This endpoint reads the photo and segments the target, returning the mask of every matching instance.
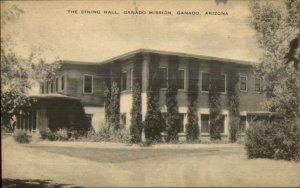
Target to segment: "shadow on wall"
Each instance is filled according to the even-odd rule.
[[[2,187],[28,187],[32,188],[49,187],[56,187],[54,188],[63,187],[70,187],[74,188],[79,186],[73,186],[69,184],[59,184],[55,183],[50,180],[46,180],[32,179],[13,179],[5,178],[3,179],[2,180]]]

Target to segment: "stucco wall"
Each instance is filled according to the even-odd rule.
[[[95,131],[99,131],[105,124],[105,114],[104,107],[97,107],[89,106],[85,106],[84,109],[86,114],[92,114],[92,127],[93,127]]]

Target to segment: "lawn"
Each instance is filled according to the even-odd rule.
[[[299,163],[293,162],[262,159],[248,160],[245,154],[244,148],[240,145],[227,146],[217,145],[182,145],[179,149],[169,145],[158,148],[148,147],[136,147],[123,145],[119,147],[98,146],[96,143],[90,144],[75,143],[69,144],[53,143],[39,144],[19,145],[6,138],[3,143],[3,158],[2,177],[7,186],[16,181],[20,185],[30,182],[41,185],[62,185],[87,187],[112,186],[139,186],[170,186],[174,187],[183,186],[264,186],[300,187],[300,167]]]

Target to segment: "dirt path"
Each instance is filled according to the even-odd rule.
[[[213,152],[211,151],[188,152],[181,148],[174,150],[174,152],[165,152],[167,149],[142,149],[136,148],[131,150],[130,155],[127,148],[115,147],[115,150],[99,147],[89,147],[89,151],[81,142],[77,148],[75,142],[71,148],[67,143],[62,144],[63,146],[56,147],[53,143],[49,144],[45,143],[41,144],[39,148],[32,147],[34,144],[25,147],[17,144],[9,138],[2,141],[3,157],[2,178],[52,180],[56,183],[88,187],[111,186],[210,186],[295,186],[300,187],[300,163],[259,159],[257,160],[247,160],[243,149],[239,147],[225,147]],[[111,155],[111,160],[106,159]],[[139,152],[139,154],[134,154],[134,152]],[[126,155],[132,156],[131,159]],[[118,160],[123,158],[127,160]]]

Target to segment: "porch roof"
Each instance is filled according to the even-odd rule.
[[[69,96],[60,94],[52,93],[54,94],[41,94],[31,95],[27,96],[30,98],[41,99],[59,99],[74,100],[81,100],[78,98]]]

